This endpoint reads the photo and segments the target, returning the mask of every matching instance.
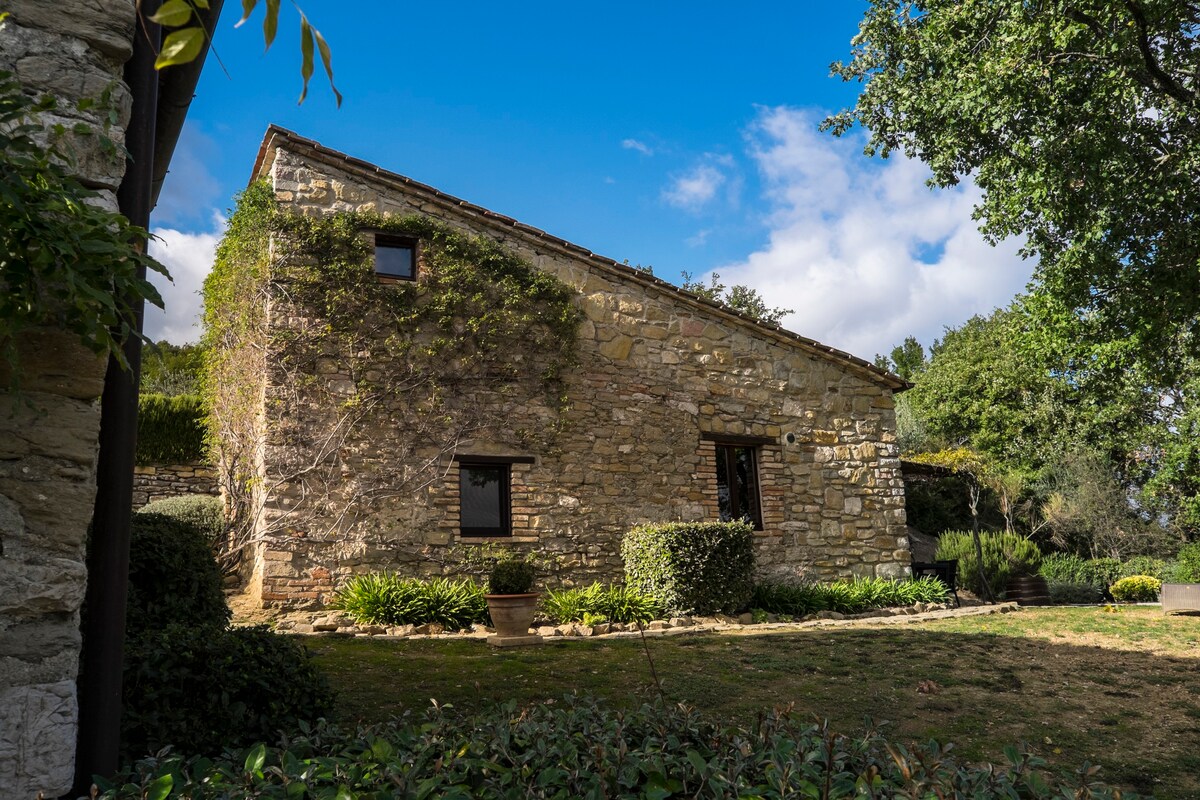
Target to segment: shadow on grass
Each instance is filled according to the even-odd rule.
[[[1086,761],[1101,765],[1107,782],[1164,797],[1200,797],[1200,698],[1196,694],[1200,662],[1196,658],[1159,655],[991,633],[950,632],[921,627],[891,628],[820,630],[736,636],[690,636],[652,639],[650,646],[668,700],[689,704],[716,718],[746,723],[764,709],[791,705],[850,734],[863,728],[865,718],[889,722],[892,738],[954,742],[960,756],[969,760],[999,760],[1003,746],[1023,741],[1057,768],[1074,769]],[[634,706],[651,695],[653,683],[641,644],[635,640],[579,640],[534,648],[498,651],[479,640],[394,641],[331,637],[306,640],[339,693],[339,717],[342,722],[380,721],[408,710],[420,710],[434,700],[467,712],[493,701],[555,702],[570,692],[588,693],[618,706]]]

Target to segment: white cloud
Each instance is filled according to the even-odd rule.
[[[175,344],[198,341],[201,332],[200,319],[202,304],[200,293],[205,278],[213,266],[216,247],[224,231],[225,219],[215,210],[211,210],[212,228],[209,232],[190,233],[168,228],[155,229],[153,233],[159,238],[150,242],[149,253],[167,267],[173,279],[173,284],[158,274],[152,274],[151,281],[159,290],[164,300],[164,310],[147,305],[143,325],[146,336],[155,341],[164,339]]]
[[[628,138],[623,140],[621,144],[622,148],[634,150],[646,156],[652,156],[654,151],[650,146],[643,142],[632,138]]]
[[[673,177],[669,186],[662,191],[662,199],[668,204],[688,211],[697,212],[716,198],[722,187],[726,188],[725,194],[731,205],[736,205],[737,197],[742,183],[733,169],[735,165],[732,157],[725,155],[705,154],[702,160],[687,171]]]
[[[940,336],[945,325],[958,325],[971,316],[1006,304],[1027,284],[1033,265],[1017,256],[1018,242],[1006,242],[995,248],[985,242],[970,215],[981,194],[969,181],[951,190],[931,190],[924,184],[929,171],[919,162],[897,156],[882,164],[861,156],[862,140],[838,139],[817,132],[817,116],[795,108],[763,108],[748,134],[750,153],[764,181],[770,233],[765,246],[742,261],[716,268],[724,283],[752,285],[773,305],[795,310],[782,322],[787,328],[866,358],[889,350],[910,334],[927,344]],[[702,182],[696,185],[696,197],[705,191]]]
[[[209,168],[222,158],[222,151],[215,141],[200,131],[195,125],[185,124],[172,157],[170,167],[154,210],[154,221],[175,227],[202,226],[207,223],[210,209],[219,201],[221,193],[220,183]]]

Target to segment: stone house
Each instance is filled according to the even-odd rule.
[[[254,170],[286,219],[308,221],[303,235],[274,228],[268,240],[240,256],[265,265],[256,271],[234,263],[229,274],[255,274],[253,346],[235,337],[227,345],[230,364],[241,347],[246,362],[228,373],[223,397],[253,398],[221,424],[231,444],[220,460],[227,492],[241,490],[248,593],[265,607],[319,608],[340,581],[357,572],[392,570],[422,575],[451,571],[470,548],[495,542],[553,555],[557,573],[548,582],[620,578],[620,537],[635,523],[744,517],[754,523],[760,571],[825,578],[905,575],[910,560],[892,399],[907,383],[864,360],[747,316],[534,228],[272,126],[265,135]],[[397,340],[395,306],[355,306],[358,296],[404,293],[413,309],[433,303],[469,278],[446,279],[447,252],[467,252],[457,236],[478,245],[480,263],[500,251],[563,288],[573,331],[549,336],[572,340],[570,358],[561,360],[536,317],[514,315],[522,326],[482,358],[479,342],[423,362],[448,378],[435,389],[412,389],[424,375],[412,355],[437,338],[428,331]],[[340,221],[362,263],[351,264],[329,247],[329,226]],[[445,330],[474,330],[460,310]]]

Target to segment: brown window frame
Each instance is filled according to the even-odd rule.
[[[719,482],[723,466],[727,481],[730,485],[730,521],[748,519],[754,530],[759,531],[763,530],[759,467],[762,441],[748,441],[749,437],[731,437],[727,439],[714,440],[716,463],[716,474],[714,478]],[[752,508],[747,510],[740,509],[740,493],[735,485],[737,478],[737,450],[746,450],[750,455],[750,465],[751,481],[747,490],[752,499]]]
[[[383,283],[408,282],[414,282],[418,280],[420,244],[419,240],[415,237],[393,234],[380,231],[372,231],[373,243],[373,255],[376,277]],[[408,277],[378,272],[378,249],[381,247],[408,248],[412,250],[412,275]]]

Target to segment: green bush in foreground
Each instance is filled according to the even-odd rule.
[[[541,599],[542,612],[557,623],[582,622],[586,615],[601,621],[623,623],[648,621],[662,615],[660,604],[653,598],[633,588],[620,585],[605,586],[597,582],[586,587],[547,590]]]
[[[750,728],[715,725],[686,707],[661,703],[619,713],[585,700],[568,698],[562,705],[500,706],[461,719],[440,708],[429,709],[421,722],[406,718],[352,733],[321,725],[288,739],[282,747],[257,746],[212,760],[171,755],[139,761],[134,770],[101,787],[103,800],[142,800],[146,798],[346,798],[350,800],[441,797],[472,798],[578,797],[583,798],[750,797],[769,798],[966,797],[1043,799],[1072,797],[1111,798],[1118,796],[1095,778],[1096,769],[1086,764],[1071,777],[1051,773],[1043,760],[1010,746],[1005,751],[1005,763],[995,766],[966,764],[935,742],[911,749],[889,742],[876,732],[848,738],[789,713],[769,712]]]
[[[1153,602],[1158,599],[1162,583],[1155,577],[1143,575],[1134,575],[1119,580],[1110,587],[1109,591],[1114,599],[1120,602]]]
[[[1033,575],[1038,573],[1042,560],[1042,555],[1036,544],[1015,533],[980,533],[984,566],[984,575],[994,598],[1003,597],[1009,578],[1018,575]],[[980,577],[974,542],[970,532],[945,532],[939,539],[936,555],[937,560],[957,559],[958,563],[957,580],[977,596],[984,596],[984,585]]]
[[[752,526],[743,522],[696,522],[640,525],[629,531],[623,539],[622,548],[627,585],[659,599],[668,613],[689,614],[731,613],[745,609],[753,592],[754,555]]]
[[[805,584],[766,582],[756,585],[751,603],[752,608],[770,613],[800,616],[821,611],[836,611],[840,613],[858,613],[879,608],[912,606],[916,603],[940,603],[947,599],[949,592],[942,582],[932,577],[923,577],[915,580],[897,581],[881,578],[861,578],[853,580],[819,584]]]
[[[468,579],[455,581],[443,578],[425,580],[404,577],[391,573],[377,573],[355,576],[338,588],[329,604],[330,608],[343,611],[359,624],[392,625],[438,623],[450,630],[460,630],[474,623],[485,623],[488,619],[483,587]]]
[[[177,751],[215,756],[226,748],[249,745],[256,741],[278,740],[280,730],[292,730],[302,720],[311,722],[331,713],[333,696],[324,677],[310,660],[303,646],[264,627],[207,630],[177,625],[148,632],[128,642],[123,681],[122,751],[128,759],[172,745]]]
[[[224,628],[231,617],[223,594],[221,574],[209,542],[209,532],[185,519],[145,511],[132,516],[126,625],[128,637],[138,636],[142,631],[157,629],[173,624],[187,625],[196,628]]]

